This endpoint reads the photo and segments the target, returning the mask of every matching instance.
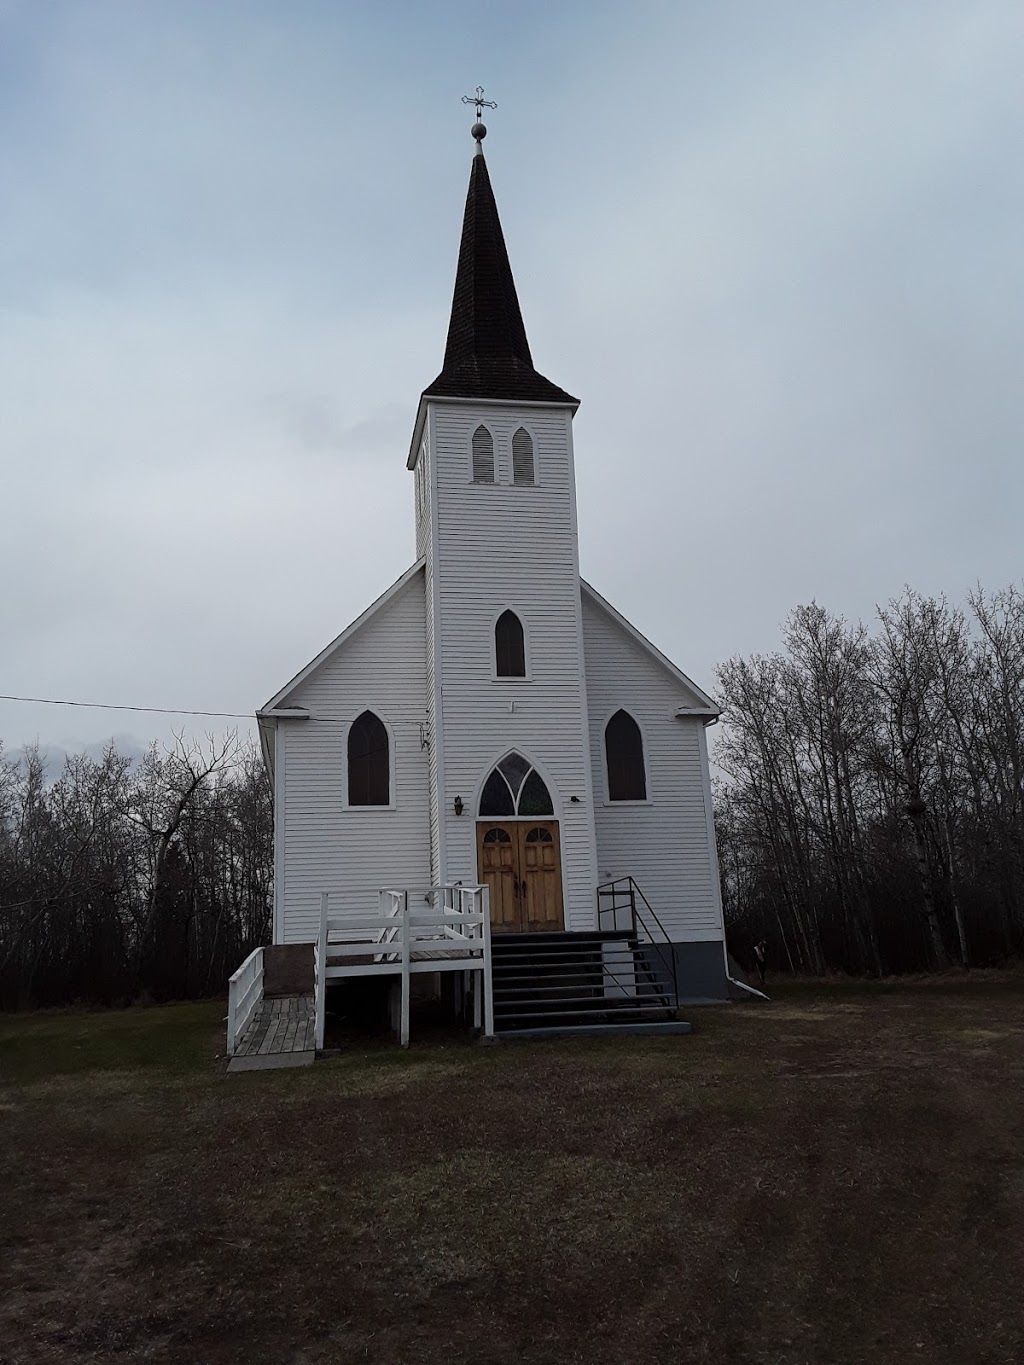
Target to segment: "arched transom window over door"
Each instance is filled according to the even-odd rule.
[[[388,731],[379,717],[367,709],[350,726],[348,737],[348,805],[353,806],[390,806],[390,757]]]
[[[507,677],[525,678],[526,674],[525,647],[525,637],[522,623],[516,614],[510,610],[505,610],[498,619],[495,626],[495,671],[498,678]]]
[[[507,817],[533,817],[552,816],[554,812],[550,794],[543,780],[526,758],[514,751],[503,759],[490,774],[481,794],[479,815],[484,818]]]
[[[513,482],[517,485],[533,485],[535,481],[534,445],[532,436],[521,426],[514,434],[512,441]]]
[[[629,713],[621,709],[608,720],[605,731],[605,742],[609,801],[643,801],[647,799],[646,780],[642,737],[638,724]]]
[[[494,445],[491,433],[485,425],[480,425],[474,432],[472,439],[472,478],[475,483],[495,483]]]

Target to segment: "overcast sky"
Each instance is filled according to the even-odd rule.
[[[340,0],[0,0],[0,693],[251,714],[402,572],[414,558],[412,479],[404,464],[419,392],[440,370],[472,144],[462,96],[480,83],[498,103],[485,147],[537,369],[583,399],[575,425],[582,574],[709,691],[718,660],[773,648],[788,610],[813,598],[856,619],[906,584],[958,598],[976,579],[993,588],[1023,577],[1024,8],[1019,0],[598,2],[344,3]],[[168,735],[161,717],[0,703],[0,738],[62,746]]]

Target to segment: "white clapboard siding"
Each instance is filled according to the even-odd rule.
[[[283,822],[283,836],[278,845],[283,866],[276,870],[283,887],[281,942],[313,942],[317,936],[321,892],[330,892],[332,914],[375,914],[379,887],[431,884],[428,800],[429,777],[427,752],[421,745],[421,730],[426,714],[424,573],[422,569],[288,695],[288,705],[309,709],[310,720],[283,720],[278,727],[276,760],[281,770],[277,819]],[[347,808],[347,725],[369,707],[389,726],[393,750],[392,808]]]
[[[568,409],[429,403],[430,492],[434,510],[434,540],[425,550],[435,581],[437,619],[432,638],[438,676],[442,754],[438,796],[441,864],[432,871],[443,882],[477,878],[475,828],[479,791],[495,761],[514,747],[539,768],[550,788],[560,826],[567,928],[582,930],[594,927],[596,870],[580,616],[571,421]],[[528,680],[494,679],[493,623],[505,607],[517,612],[527,636]],[[472,480],[471,434],[482,421],[494,435],[496,483],[475,485]],[[512,486],[511,447],[513,434],[523,425],[534,440],[536,485]],[[461,819],[453,811],[457,795],[466,807]]]
[[[433,551],[436,514],[436,498],[432,473],[434,462],[430,444],[431,425],[425,422],[414,471],[421,490],[416,506],[416,536],[417,554],[425,559],[425,648],[426,694],[425,708],[429,779],[428,793],[430,854],[430,885],[441,884],[438,814],[439,775],[442,770],[440,746],[433,742],[437,726],[438,695],[435,647],[436,581]]]
[[[584,590],[583,614],[599,873],[602,882],[626,875],[634,876],[673,942],[716,939],[724,937],[709,839],[699,718],[679,718],[675,713],[680,707],[700,705],[702,700],[690,693]],[[648,803],[609,803],[603,732],[608,720],[620,708],[626,709],[639,724],[644,740]]]
[[[428,746],[428,801],[431,885],[441,885],[440,870],[438,813],[439,767],[440,746],[434,741],[437,730],[437,672],[435,662],[434,640],[435,636],[434,623],[435,616],[434,603],[435,574],[432,557],[428,556],[425,571],[426,613],[425,637],[426,659],[426,734]]]

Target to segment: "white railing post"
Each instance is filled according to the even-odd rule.
[[[408,1047],[410,1038],[410,956],[411,952],[408,895],[406,890],[403,898],[402,921],[401,991],[400,1042],[401,1047]]]
[[[482,973],[484,978],[484,1035],[489,1038],[494,1037],[494,1023],[493,990],[491,956],[490,889],[486,884],[480,890],[482,911],[483,959]]]
[[[484,985],[483,954],[483,924],[467,925],[468,936],[476,940],[479,944],[481,955],[479,968],[466,974],[473,998],[473,1028],[479,1032],[482,1027],[483,1017],[483,989]],[[458,909],[460,914],[476,914],[479,909],[479,893],[475,888],[468,891],[464,888],[459,888],[458,897]]]
[[[236,1005],[235,984],[233,980],[229,982],[229,991],[227,1025],[227,1056],[233,1056],[236,1046]]]
[[[329,893],[323,892],[320,899],[320,922],[315,955],[315,1049],[322,1052],[324,1041],[326,992],[327,947],[327,928]]]

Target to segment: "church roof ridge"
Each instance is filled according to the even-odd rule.
[[[534,367],[481,140],[473,129],[477,142],[471,168],[443,369],[422,396],[550,403],[578,405],[578,400],[539,373]]]

